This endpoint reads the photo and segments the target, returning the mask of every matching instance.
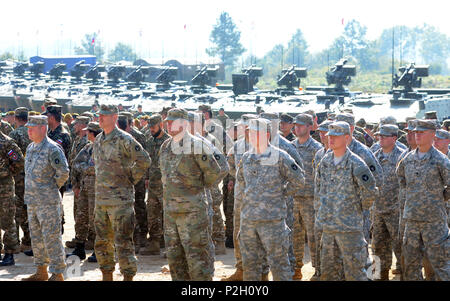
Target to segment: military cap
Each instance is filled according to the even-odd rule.
[[[48,97],[44,99],[44,107],[47,108],[48,106],[55,105],[57,104],[57,100],[51,97]]]
[[[59,105],[52,105],[48,106],[46,111],[43,113],[41,114],[44,115],[52,114],[55,115],[61,115],[61,113],[62,107]]]
[[[254,114],[243,114],[237,124],[240,125],[248,126],[249,125],[249,121],[253,119],[257,119],[258,117]]]
[[[435,137],[439,139],[450,139],[450,132],[442,129],[438,129],[436,132],[436,136]]]
[[[435,111],[427,111],[429,112],[425,112],[425,119],[437,119],[437,112]]]
[[[94,117],[94,114],[90,112],[86,111],[82,113],[81,116],[85,116],[91,119],[91,121]]]
[[[263,118],[255,118],[257,119],[253,119],[249,120],[249,129],[255,131],[264,131],[271,132],[271,124],[270,120]]]
[[[349,113],[340,113],[336,115],[336,121],[343,121],[347,122],[350,126],[354,126],[355,124],[355,120],[354,115],[353,115]]]
[[[210,105],[202,104],[201,106],[200,104],[198,110],[204,112],[209,111],[211,110],[211,106]]]
[[[163,114],[167,114],[170,109],[173,109],[170,107],[163,107],[163,108],[160,113],[162,115]]]
[[[398,136],[398,133],[399,129],[397,125],[389,124],[384,124],[382,125],[381,125],[377,134],[384,136]]]
[[[14,112],[15,116],[20,117],[27,117],[28,115],[28,109],[25,107],[21,107],[17,108]]]
[[[87,125],[91,120],[89,117],[85,116],[84,116],[80,115],[82,116],[77,116],[74,122],[74,124],[79,123],[79,124],[83,124]]]
[[[350,135],[350,127],[348,123],[344,121],[337,121],[332,123],[328,126],[329,130],[328,133],[325,135],[330,136],[337,136]]]
[[[179,108],[173,108],[168,111],[166,119],[164,121],[174,120],[181,119],[188,120],[188,113],[185,109]]]
[[[128,120],[133,120],[134,118],[132,113],[127,111],[122,111],[124,112],[120,112],[120,115],[122,115],[126,116]]]
[[[121,114],[119,115],[118,116],[118,120],[123,121],[127,121],[127,123],[129,119],[128,118],[126,115]]]
[[[220,110],[218,111],[224,111],[224,108],[222,107],[218,109]]]
[[[393,125],[397,124],[397,121],[395,117],[391,116],[385,116],[387,117],[382,117],[380,120],[380,125],[389,124]]]
[[[279,117],[278,113],[271,113],[267,112],[263,112],[261,113],[260,113],[259,117],[262,118],[269,120],[275,120],[279,119]]]
[[[366,122],[364,118],[362,118],[360,119],[356,122],[357,127],[358,126],[364,128],[366,126]]]
[[[140,104],[136,107],[138,108],[142,108],[142,105]]]
[[[77,113],[72,113],[72,117],[75,118],[80,115]]]
[[[100,110],[98,113],[101,115],[110,115],[117,114],[119,113],[118,108],[116,105],[110,104],[103,104],[100,106]]]
[[[15,111],[9,111],[5,114],[8,116],[12,116],[15,115]]]
[[[324,121],[319,125],[317,130],[319,131],[328,132],[329,130],[329,125],[333,123],[334,122],[330,120],[326,120]]]
[[[293,123],[294,119],[293,117],[285,113],[284,113],[280,115],[280,119],[282,122],[291,123],[289,124]]]
[[[331,120],[335,120],[336,116],[336,113],[332,112],[328,112],[330,113],[327,113],[327,119]]]
[[[342,111],[345,113],[352,114],[353,116],[353,110],[349,108],[347,108]]]
[[[312,115],[303,113],[299,114],[295,117],[295,119],[294,124],[307,125],[313,125],[313,119]]]
[[[92,121],[88,123],[86,128],[83,128],[83,130],[90,130],[95,132],[99,132],[102,131],[101,127],[100,127],[98,122],[92,122]]]
[[[443,127],[449,128],[450,126],[450,119],[447,119],[443,121]]]
[[[312,110],[308,110],[304,112],[303,113],[303,114],[307,114],[312,116],[314,119],[316,117],[316,113]]]
[[[409,131],[413,131],[416,126],[415,123],[417,119],[410,119],[412,120],[408,120],[407,123],[407,128],[406,126],[404,130]]]
[[[160,114],[156,114],[150,117],[148,117],[148,122],[150,126],[153,126],[161,123],[162,121],[162,116]]]
[[[435,121],[433,120],[422,119],[418,119],[417,121],[416,119],[414,131],[420,131],[435,130],[437,129]]]
[[[415,120],[418,118],[414,117],[409,116],[411,117],[406,117],[405,120],[406,123],[409,123],[407,122],[411,120]]]
[[[37,115],[35,116],[29,116],[28,121],[25,125],[26,127],[39,126],[44,125],[48,125],[48,120],[47,116],[41,115]]]

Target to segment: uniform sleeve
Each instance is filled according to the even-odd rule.
[[[62,146],[64,150],[64,152],[66,156],[66,158],[69,158],[71,149],[72,147],[72,140],[70,136],[70,134],[66,133],[62,136]]]
[[[221,169],[218,163],[214,157],[214,155],[211,149],[207,144],[203,142],[203,154],[194,155],[197,163],[203,174],[203,178],[206,189],[212,186],[216,183],[220,181],[226,174],[222,174]]]
[[[290,185],[287,185],[286,190],[287,195],[295,195],[299,194],[301,189],[305,186],[305,178],[304,171],[294,160],[291,156],[287,155],[280,154],[280,173],[285,179],[285,180],[290,182]]]
[[[9,162],[9,168],[12,175],[15,176],[24,170],[24,163],[25,165],[24,157],[22,152],[15,142],[11,139],[9,145],[8,143],[7,154]]]
[[[300,167],[303,172],[304,170],[304,168],[301,157],[293,144],[289,144],[290,148],[289,146],[287,150],[288,153],[299,167]]]
[[[226,158],[222,152],[218,149],[215,147],[213,147],[213,155],[218,164],[220,168],[220,173],[219,178],[220,178],[219,182],[229,173],[230,169],[229,165]]]
[[[384,177],[382,172],[382,168],[380,164],[373,154],[370,150],[367,154],[367,157],[365,161],[371,172],[375,178],[376,182],[376,186],[380,187],[383,185],[384,181]]]
[[[358,162],[360,163],[355,163],[353,170],[353,177],[359,188],[363,210],[369,210],[375,200],[378,196],[378,189],[376,186],[376,181],[374,176],[368,166],[362,161]]]
[[[237,173],[236,166],[234,151],[234,148],[231,148],[229,152],[228,151],[227,159],[229,167],[229,173],[232,177],[236,177],[236,171]]]
[[[443,158],[445,159],[439,166],[439,171],[444,184],[444,200],[447,201],[450,199],[450,160],[446,157]]]
[[[314,198],[313,205],[314,203],[314,208],[316,211],[317,212],[319,205],[318,207],[319,201],[319,195],[321,182],[320,175],[321,175],[320,170],[320,165],[319,163],[316,167],[314,174]]]
[[[243,168],[243,163],[242,165],[243,160],[241,160],[238,164],[236,174],[235,173],[236,178],[236,182],[240,184],[239,185],[235,185],[235,195],[241,195],[241,199],[243,198],[243,194],[245,190],[246,183],[245,182]]]
[[[126,141],[125,144],[128,152],[130,156],[131,163],[129,167],[130,169],[133,184],[135,185],[146,175],[149,168],[151,164],[151,160],[149,154],[143,149],[142,145],[133,138]]]
[[[63,152],[63,151],[58,148],[55,148],[50,154],[49,160],[51,165],[54,168],[55,172],[55,180],[59,188],[62,187],[69,177],[69,169],[67,160]]]

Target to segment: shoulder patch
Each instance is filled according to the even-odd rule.
[[[57,139],[56,142],[61,145],[62,145],[63,142],[62,139]]]
[[[10,150],[8,153],[8,157],[12,160],[14,161],[18,160],[18,155],[14,150]]]
[[[377,168],[373,165],[370,165],[369,168],[371,172],[374,172],[376,169]]]
[[[354,175],[357,179],[361,180],[363,185],[367,188],[370,188],[371,186],[375,186],[375,180],[369,169],[364,165],[360,165],[354,169]]]
[[[141,150],[139,145],[136,145],[135,148],[136,151],[140,151]]]
[[[294,170],[298,170],[298,166],[297,165],[293,163],[291,166],[292,169]]]
[[[221,157],[217,154],[215,154],[214,157],[216,160],[220,160]]]
[[[63,160],[60,153],[58,151],[54,151],[50,156],[50,160],[53,164],[57,165],[61,165],[63,163],[62,160]]]
[[[207,161],[207,155],[203,155],[202,158],[203,161]]]

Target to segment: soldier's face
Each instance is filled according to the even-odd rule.
[[[417,146],[430,146],[433,144],[435,136],[435,131],[429,130],[425,131],[415,131],[415,138]]]
[[[295,135],[298,137],[303,137],[307,135],[309,135],[311,128],[311,127],[312,126],[308,125],[295,124]]]
[[[323,131],[319,131],[319,134],[321,142],[325,145],[328,145],[328,136],[326,136],[327,132]]]
[[[448,147],[450,143],[450,139],[440,139],[436,137],[435,136],[434,142],[434,146],[439,149],[449,150],[448,149]]]
[[[253,147],[257,148],[266,146],[268,144],[270,137],[270,133],[269,133],[265,131],[261,131],[249,130],[249,142]]]
[[[281,132],[286,133],[291,131],[294,126],[294,124],[286,122],[281,121],[279,127]]]
[[[31,141],[38,143],[44,138],[47,132],[47,126],[32,126],[28,127],[28,134]]]
[[[347,140],[348,140],[350,136],[349,135],[335,136],[330,135],[329,137],[328,135],[329,143],[329,148],[333,150],[338,150],[346,147],[347,145]]]
[[[178,120],[168,120],[167,123],[167,128],[169,135],[173,137],[181,133],[185,130],[187,129],[189,123],[187,121],[180,119],[176,119]]]
[[[389,148],[393,146],[395,143],[397,137],[395,136],[388,136],[380,135],[380,146],[383,147]]]
[[[108,115],[101,114],[99,118],[99,124],[102,129],[107,128],[114,127],[116,123],[118,114]]]
[[[157,125],[153,125],[149,127],[149,128],[151,135],[154,135],[159,132],[161,128],[161,124],[155,124]]]
[[[409,130],[408,129],[406,137],[408,145],[416,145],[415,136],[414,132]]]

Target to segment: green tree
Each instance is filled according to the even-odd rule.
[[[437,74],[447,70],[447,66],[446,61],[450,54],[450,39],[444,34],[438,31],[435,27],[431,26],[425,24],[422,30],[423,34],[421,41],[420,54],[422,56],[423,60],[427,64],[433,65],[435,70],[434,69],[433,73]],[[441,68],[437,67],[440,66]]]
[[[97,33],[94,33],[90,34],[85,34],[84,38],[81,42],[81,46],[75,46],[74,50],[76,54],[80,55],[84,54],[95,55],[98,61],[102,61],[105,53],[104,49],[102,45],[101,40],[98,39],[98,37]]]
[[[13,54],[9,52],[6,52],[0,55],[0,61],[7,60],[13,60],[15,59]]]
[[[123,43],[118,42],[120,43],[117,43],[114,49],[110,52],[108,57],[112,62],[116,62],[122,60],[129,61],[133,61],[136,59],[136,55],[133,51],[132,47]]]
[[[210,35],[210,41],[215,45],[205,50],[207,54],[212,57],[217,56],[221,59],[225,66],[233,66],[236,62],[239,56],[241,56],[245,51],[245,49],[240,42],[241,32],[237,28],[232,19],[227,12],[222,12],[220,16],[217,20]]]
[[[301,30],[297,28],[297,30],[292,37],[288,44],[288,48],[285,54],[286,63],[294,64],[300,67],[305,66],[307,56],[309,55],[307,42],[306,41]]]

